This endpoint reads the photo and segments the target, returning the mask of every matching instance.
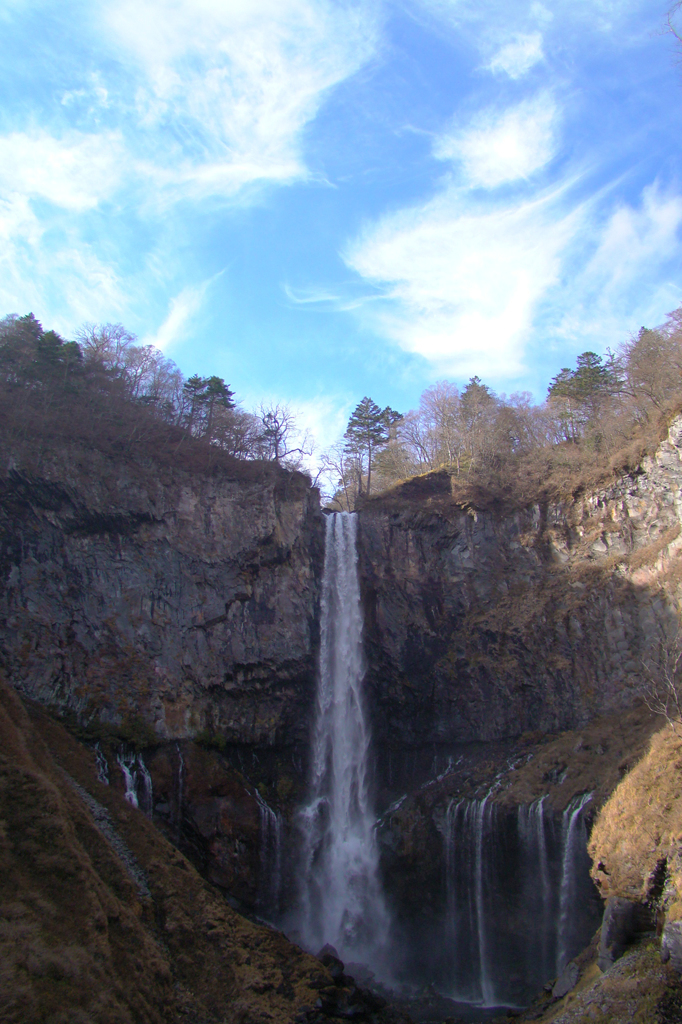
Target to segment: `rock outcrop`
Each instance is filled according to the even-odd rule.
[[[266,465],[246,465],[240,477],[221,471],[192,474],[130,459],[113,460],[104,454],[76,448],[48,451],[31,461],[13,456],[11,468],[0,481],[0,660],[13,684],[23,693],[54,708],[115,724],[143,719],[159,740],[215,733],[224,742],[271,747],[305,745],[315,677],[318,586],[324,543],[318,496],[305,477]]]
[[[436,754],[456,751],[458,745],[509,738],[527,732],[551,733],[580,726],[599,714],[628,706],[642,689],[644,659],[655,663],[678,627],[677,603],[682,572],[680,525],[682,513],[682,419],[677,419],[655,457],[643,459],[640,469],[598,492],[563,503],[511,510],[462,508],[452,499],[448,474],[433,474],[368,503],[361,513],[360,550],[366,617],[367,681],[382,779],[396,790],[417,772],[423,779]]]

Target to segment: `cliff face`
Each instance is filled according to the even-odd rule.
[[[240,479],[222,473],[193,474],[76,449],[43,453],[31,463],[14,457],[0,482],[0,656],[8,675],[21,692],[55,708],[113,724],[143,719],[160,739],[191,736],[201,732],[219,735],[225,741],[269,746],[305,744],[315,678],[318,589],[323,553],[323,525],[318,496],[304,477],[267,466],[247,467]]]
[[[135,737],[152,776],[155,819],[210,879],[248,908],[285,909],[292,899],[295,832],[290,818],[305,785],[305,763],[314,706],[324,530],[316,493],[303,477],[270,467],[245,467],[240,476],[164,468],[75,448],[14,456],[0,482],[0,658],[10,680],[22,694],[87,722],[113,726],[104,742],[114,788],[123,786],[123,771],[116,763],[122,736]],[[601,785],[601,772],[571,775],[583,749],[598,766],[607,741],[581,742],[588,722],[601,713],[619,714],[642,690],[642,658],[653,663],[676,630],[681,548],[682,420],[677,420],[655,458],[645,460],[639,473],[569,503],[519,510],[462,508],[453,499],[447,474],[434,474],[368,504],[359,515],[359,557],[365,612],[366,681],[381,811],[403,793],[417,794],[381,823],[382,860],[399,919],[425,934],[444,907],[446,817],[452,801],[481,802],[506,763],[532,755],[539,766],[542,734],[577,728],[576,741],[512,798],[510,814],[546,795],[548,836],[574,797]],[[267,845],[276,827],[279,855],[268,858]],[[278,893],[268,872],[279,862]],[[492,802],[505,803],[506,781]]]
[[[426,764],[437,751],[476,741],[492,741],[532,731],[551,732],[576,727],[597,714],[627,705],[642,688],[642,658],[654,662],[677,627],[676,609],[682,566],[680,554],[682,418],[676,421],[655,457],[644,459],[640,471],[598,492],[567,502],[506,513],[458,507],[452,498],[447,474],[433,474],[368,504],[361,514],[360,555],[366,613],[367,681],[377,744],[397,760],[405,749],[429,748]],[[386,752],[381,756],[385,778],[391,773]]]
[[[263,466],[245,470],[242,478],[165,469],[73,448],[12,461],[0,484],[0,653],[8,675],[22,692],[52,706],[115,723],[138,717],[150,724],[159,740],[212,734],[225,743],[305,750],[314,703],[319,594],[324,538],[317,494],[302,476]],[[360,514],[359,554],[365,610],[367,682],[375,745],[388,772],[388,753],[409,750],[431,764],[434,753],[462,744],[575,727],[597,714],[628,704],[641,688],[642,658],[656,660],[659,645],[675,630],[681,544],[682,418],[654,458],[644,460],[640,471],[601,491],[564,503],[513,511],[464,509],[453,500],[447,474],[433,474],[368,504]]]
[[[103,1024],[174,1024],[189,1020],[210,1024],[329,1024],[353,1017],[377,1024],[410,1024],[406,1017],[357,987],[344,975],[334,978],[322,963],[286,940],[282,933],[247,920],[234,911],[140,811],[130,806],[114,788],[98,781],[95,756],[37,706],[26,707],[0,677],[0,1018],[8,1024],[41,1024],[46,1021]]]

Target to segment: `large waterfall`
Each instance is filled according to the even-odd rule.
[[[305,945],[313,951],[330,942],[344,959],[360,961],[381,971],[389,924],[380,879],[374,815],[369,792],[368,766],[370,739],[362,692],[364,669],[362,647],[362,615],[356,553],[356,516],[340,512],[327,517],[321,616],[321,642],[316,717],[312,743],[309,799],[300,816],[303,833],[303,851],[300,931]]]

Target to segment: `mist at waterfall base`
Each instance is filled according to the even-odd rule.
[[[327,517],[324,573],[322,582],[320,662],[308,798],[293,824],[299,835],[297,864],[284,864],[282,849],[293,850],[297,843],[284,843],[284,819],[260,800],[262,857],[259,911],[314,954],[330,943],[353,972],[362,963],[390,988],[417,991],[428,986],[462,1005],[461,1019],[482,1020],[491,1015],[486,1008],[524,1006],[588,943],[599,923],[601,907],[590,878],[585,815],[589,808],[590,794],[579,797],[561,815],[550,812],[546,798],[514,808],[495,803],[495,793],[478,800],[452,800],[439,827],[442,844],[442,889],[434,913],[411,916],[382,885],[378,820],[370,795],[371,740],[363,695],[362,611],[356,554],[356,516],[338,512]],[[298,891],[294,907],[284,893],[285,878],[294,876]],[[478,1008],[480,1016],[464,1013],[464,1004]]]

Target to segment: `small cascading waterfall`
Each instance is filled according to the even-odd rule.
[[[145,763],[141,754],[137,755],[137,764],[138,774],[137,778],[138,786],[138,806],[148,817],[152,817],[153,807],[153,787],[151,775]]]
[[[492,922],[490,899],[493,892],[493,873],[496,867],[495,858],[491,855],[490,842],[495,833],[496,806],[489,802],[489,794],[482,800],[462,800],[450,803],[446,817],[445,851],[446,858],[447,923],[446,928],[451,959],[455,976],[452,997],[459,1001],[489,1005],[498,1005],[494,983],[494,967],[490,957],[492,953],[489,932]]]
[[[364,709],[363,693],[362,614],[357,566],[356,516],[337,512],[327,517],[325,555],[321,608],[321,642],[316,717],[312,740],[309,800],[299,816],[303,836],[301,873],[302,885],[299,928],[304,944],[314,952],[327,942],[333,945],[344,959],[368,964],[379,973],[386,973],[382,963],[388,935],[389,920],[379,875],[379,858],[375,830],[376,821],[369,794],[369,763],[370,737]]]
[[[124,752],[120,752],[117,756],[117,762],[123,773],[125,786],[125,800],[135,808],[139,807],[137,792],[137,778],[135,770],[135,756]]]
[[[109,785],[109,767],[107,759],[104,753],[101,749],[100,743],[98,742],[94,746],[96,762],[96,768],[98,781],[105,785]]]
[[[454,999],[486,1006],[523,1004],[587,943],[598,922],[598,905],[596,901],[592,913],[575,916],[574,907],[592,892],[586,848],[587,838],[584,811],[592,794],[577,796],[564,813],[559,828],[555,816],[546,808],[546,797],[512,811],[493,803],[490,792],[483,799],[452,801],[445,816],[444,831],[447,908],[445,935],[451,973],[450,993]]]
[[[282,838],[283,822],[281,814],[273,810],[265,801],[256,789],[255,796],[259,807],[260,821],[260,874],[258,898],[259,908],[265,913],[276,917],[279,913],[282,882]]]
[[[560,973],[577,950],[571,911],[575,903],[577,894],[577,881],[581,867],[590,867],[586,852],[587,836],[583,810],[594,794],[590,793],[575,797],[564,812],[562,826],[562,849],[563,853],[561,872],[556,973]]]
[[[492,860],[484,849],[484,844],[494,832],[490,825],[494,816],[495,805],[491,805],[486,820],[486,811],[490,794],[485,797],[476,807],[475,816],[475,885],[481,996],[481,1000],[484,1005],[495,1005],[496,1000],[492,976],[493,972],[489,962],[488,917],[485,899],[491,880],[488,876]]]
[[[141,754],[132,753],[122,750],[117,755],[116,760],[124,776],[125,792],[125,798],[133,807],[138,808],[148,817],[152,817],[153,805],[153,790],[151,776]]]
[[[186,768],[180,744],[176,742],[176,749],[178,756],[178,763],[176,793],[176,801],[175,826],[177,839],[180,839],[182,828],[183,804]]]
[[[518,827],[521,861],[529,866],[524,878],[524,902],[529,909],[535,922],[534,932],[537,941],[531,949],[531,955],[536,964],[540,966],[543,978],[550,978],[554,968],[556,943],[556,895],[549,855],[549,845],[554,842],[553,819],[545,814],[546,795],[528,805],[518,805]],[[532,870],[535,866],[537,873]]]

